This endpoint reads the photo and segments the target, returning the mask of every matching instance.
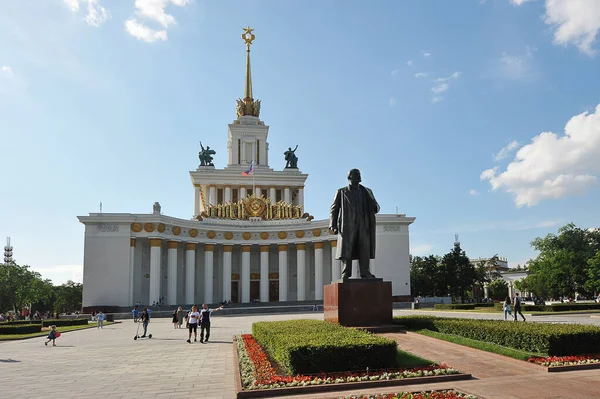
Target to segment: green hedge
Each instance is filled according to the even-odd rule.
[[[477,320],[433,317],[427,316],[409,316],[407,317],[395,317],[394,321],[405,326],[409,329],[425,329],[491,343],[525,351],[542,353],[552,356],[590,354],[600,353],[600,328],[595,326],[571,324],[558,324],[511,322],[500,320]]]
[[[462,304],[435,304],[434,307],[435,309],[444,310],[474,310],[475,308],[486,307],[494,307],[494,303],[466,303]]]
[[[54,325],[58,327],[63,326],[88,325],[88,319],[84,318],[80,318],[78,319],[49,319],[43,320],[42,324],[44,327],[48,327]]]
[[[4,325],[0,326],[0,335],[28,334],[42,331],[41,330],[41,324],[20,324],[16,325]]]
[[[257,342],[261,345],[268,355],[280,365],[283,370],[291,375],[298,374],[314,374],[322,372],[334,372],[359,370],[388,368],[396,366],[397,345],[395,341],[385,338],[357,329],[343,327],[329,322],[314,320],[292,320],[276,322],[258,322],[252,324],[252,333]]]
[[[42,322],[38,320],[17,320],[19,321],[15,321],[7,322],[9,321],[1,322],[0,321],[0,326],[12,326],[19,325],[38,324]]]
[[[567,311],[588,310],[600,310],[600,303],[555,303],[557,304],[545,305],[522,305],[522,311],[526,312],[532,311],[555,312]],[[503,310],[503,302],[499,302],[495,304],[496,310]],[[511,310],[515,307],[511,305]]]

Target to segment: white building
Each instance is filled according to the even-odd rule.
[[[228,127],[228,160],[226,168],[218,169],[211,165],[202,165],[190,173],[194,196],[194,218],[190,220],[162,215],[159,204],[155,202],[153,214],[93,213],[78,218],[85,226],[83,289],[83,306],[130,306],[135,303],[151,304],[163,298],[166,305],[227,302],[323,300],[323,286],[340,278],[340,261],[334,259],[337,236],[329,235],[328,220],[316,220],[304,211],[304,192],[307,176],[295,167],[277,171],[269,167],[268,127],[260,118],[260,101],[253,98],[250,65],[250,45],[255,36],[247,29],[243,36],[247,47],[246,76],[244,98],[237,101],[237,118]],[[410,297],[409,248],[409,226],[416,218],[393,215],[377,215],[377,252],[371,268],[376,276],[392,282],[393,294],[398,301]],[[255,165],[253,176],[244,176],[253,160]],[[331,199],[337,187],[332,187]],[[277,148],[277,155],[284,152]]]

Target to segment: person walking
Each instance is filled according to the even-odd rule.
[[[188,337],[187,342],[191,344],[191,338],[192,330],[194,333],[194,342],[198,341],[197,340],[197,329],[198,323],[200,316],[197,306],[193,305],[191,310],[187,317]]]
[[[210,316],[213,311],[218,311],[223,309],[223,305],[215,309],[209,309],[206,303],[202,305],[202,310],[200,314],[200,343],[207,343],[209,339],[210,333]],[[206,330],[206,337],[204,337],[204,333]]]
[[[180,305],[177,310],[178,324],[178,328],[182,329],[181,328],[181,326],[182,326],[185,314]]]
[[[137,322],[139,315],[138,305],[135,305],[133,310],[132,311],[133,319],[134,323]]]
[[[505,300],[503,305],[504,317],[505,322],[507,319],[507,314],[508,314],[512,317],[511,304],[510,297],[506,296]]]
[[[178,319],[178,315],[177,310],[174,310],[172,314],[172,322],[174,329],[177,329]]]
[[[514,307],[514,322],[518,321],[517,314],[520,314],[525,323],[526,319],[523,315],[521,311],[521,297],[520,299],[518,291],[515,295],[513,303]]]
[[[103,324],[105,317],[104,313],[101,311],[99,311],[97,315],[97,320],[98,329],[103,329]]]
[[[57,339],[60,335],[60,332],[58,332],[55,325],[51,325],[51,330],[48,336],[47,335],[48,340],[45,343],[46,347],[51,340],[52,342],[52,346],[56,346],[55,343],[56,337]]]

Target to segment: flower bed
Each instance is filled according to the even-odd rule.
[[[477,396],[465,394],[454,390],[443,390],[439,391],[413,392],[403,392],[386,394],[364,395],[353,395],[343,398],[346,399],[477,399]]]
[[[391,369],[355,372],[341,372],[323,373],[311,375],[297,375],[291,376],[279,375],[262,348],[250,334],[245,334],[235,338],[237,345],[242,388],[246,390],[281,388],[286,387],[304,387],[314,385],[347,383],[352,382],[377,381],[402,379],[420,377],[460,374],[460,372],[443,364],[407,369]]]
[[[600,355],[585,355],[583,356],[563,356],[541,357],[532,357],[528,359],[528,362],[534,363],[546,367],[573,366],[585,365],[590,364],[600,364]]]

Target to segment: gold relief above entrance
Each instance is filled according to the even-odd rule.
[[[214,239],[216,237],[216,233],[213,231],[208,231],[207,234],[207,238],[210,239]]]
[[[229,240],[233,239],[233,233],[231,232],[225,232],[224,234],[224,238],[227,240]]]
[[[198,230],[194,229],[190,229],[189,232],[189,236],[193,238],[197,237],[198,234]]]
[[[133,223],[131,226],[131,230],[134,232],[141,232],[142,230],[142,224],[140,223]]]
[[[161,233],[164,233],[166,228],[166,227],[163,223],[159,223],[157,226],[157,231]]]
[[[176,236],[180,235],[181,232],[181,228],[177,226],[176,226],[172,228],[173,235],[177,235]]]
[[[244,232],[242,235],[243,239],[246,240],[250,240],[252,236],[253,235],[249,232]]]
[[[149,233],[153,232],[155,229],[155,227],[153,223],[145,223],[144,226],[144,230]]]
[[[260,234],[260,238],[263,240],[265,240],[269,238],[269,233],[267,232],[261,232]]]
[[[281,201],[273,203],[271,199],[263,196],[258,197],[251,195],[244,199],[234,202],[227,202],[208,206],[206,211],[202,212],[198,220],[205,218],[230,219],[233,220],[247,220],[251,218],[259,218],[263,220],[302,219],[308,219],[311,215],[304,213],[301,205],[295,205]]]

